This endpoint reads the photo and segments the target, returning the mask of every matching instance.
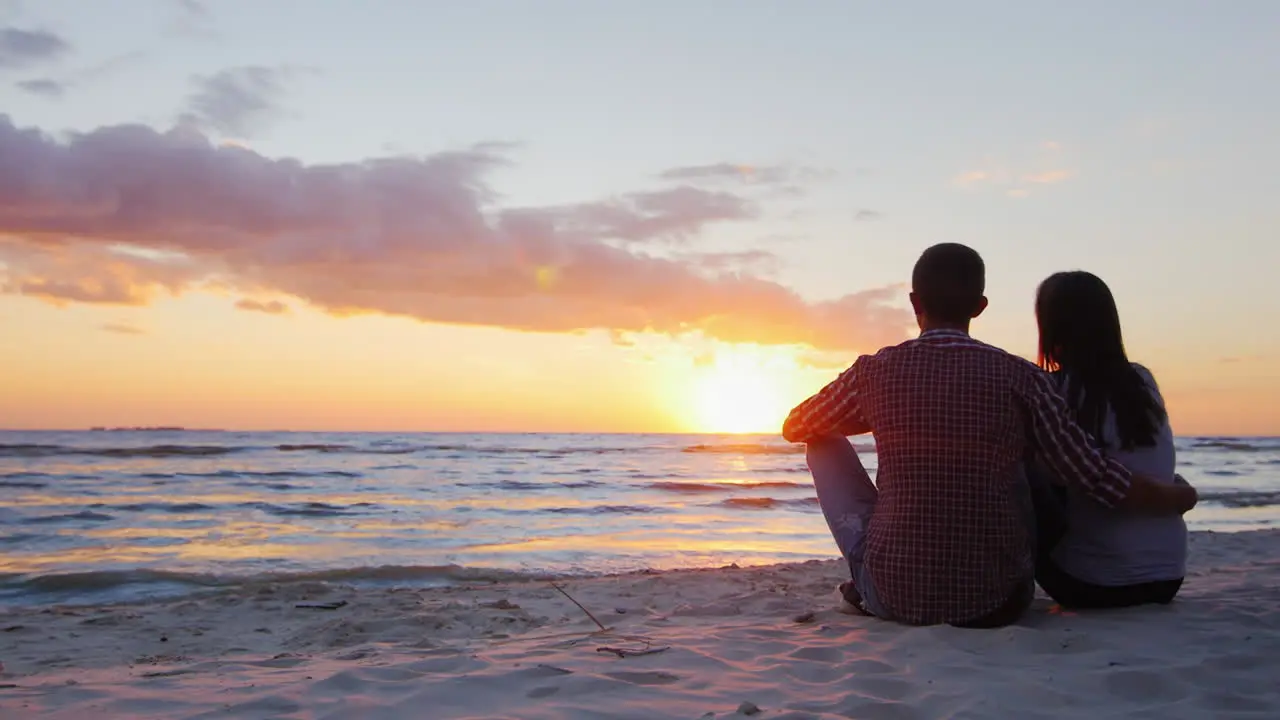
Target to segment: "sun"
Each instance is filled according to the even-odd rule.
[[[746,352],[718,352],[713,363],[700,369],[694,387],[693,409],[695,424],[700,431],[711,433],[777,433],[791,404],[783,391],[789,378],[784,368],[772,367]]]

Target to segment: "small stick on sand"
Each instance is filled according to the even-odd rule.
[[[551,586],[557,590],[577,606],[603,631],[608,632],[608,628],[601,623],[591,612],[575,599],[560,586],[554,582],[549,581]]]

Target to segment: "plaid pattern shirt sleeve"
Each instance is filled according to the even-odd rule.
[[[819,437],[857,435],[872,431],[859,405],[859,377],[870,358],[862,357],[819,392],[804,401],[792,410],[784,423],[782,433],[787,442],[806,443]]]
[[[1088,436],[1072,418],[1067,404],[1058,392],[1051,376],[1036,369],[1032,371],[1023,396],[1029,415],[1031,449],[1036,458],[1060,478],[1078,484],[1087,494],[1106,507],[1114,507],[1127,496],[1132,476],[1129,470],[1113,459],[1108,458],[1093,447]]]

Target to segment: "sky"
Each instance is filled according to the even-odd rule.
[[[1280,5],[1273,2],[940,2],[475,0],[469,2],[242,0],[0,1],[0,426],[18,428],[159,425],[248,429],[654,432],[776,432],[787,410],[858,357],[915,332],[905,293],[912,263],[929,244],[962,241],[984,254],[991,306],[972,328],[974,336],[1029,358],[1035,356],[1034,290],[1050,272],[1080,268],[1099,274],[1116,294],[1130,356],[1155,372],[1178,434],[1280,435],[1280,295],[1273,290],[1280,261],[1280,92]]]

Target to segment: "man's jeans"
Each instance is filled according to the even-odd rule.
[[[878,492],[851,443],[844,436],[813,440],[807,444],[806,456],[822,511],[839,550],[849,565],[854,586],[862,599],[862,609],[878,617],[889,619],[888,614],[878,601],[874,586],[864,564],[866,531],[878,499]]]
[[[893,619],[878,599],[874,585],[864,564],[867,529],[878,500],[878,491],[849,440],[843,437],[816,439],[808,443],[806,456],[822,511],[841,554],[848,561],[854,586],[862,598],[863,610],[883,619]],[[1036,521],[1036,505],[1047,505],[1046,489],[1025,481],[1025,467],[1020,468],[1024,481],[1017,484],[1019,491],[1018,500],[1033,538],[1038,530],[1044,535],[1061,537],[1060,527]],[[1014,620],[1030,603],[1035,586],[1029,582],[1011,601],[1009,608],[994,613],[991,619],[997,626],[1006,624],[1004,614],[1012,614]],[[965,626],[989,627],[985,618]]]

